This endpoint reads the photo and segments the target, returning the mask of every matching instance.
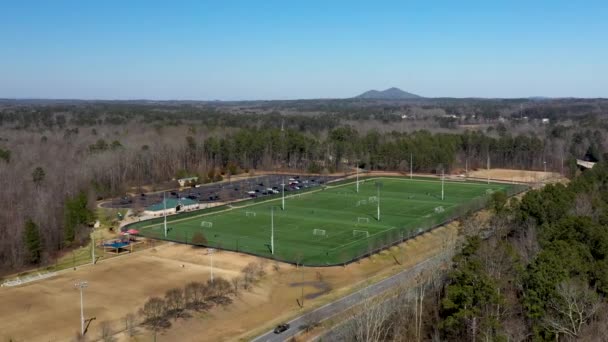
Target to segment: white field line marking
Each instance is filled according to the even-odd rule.
[[[186,221],[196,218],[203,217],[233,210],[246,208],[271,202],[281,200],[281,197],[267,200],[246,205],[229,207],[230,208],[209,213],[202,213],[199,215],[193,216],[186,218],[169,221],[172,223]],[[434,180],[410,179],[393,178],[385,177],[374,177],[366,179],[366,181],[375,180],[393,180],[407,182],[417,182],[434,183],[439,182]],[[348,186],[357,182],[355,181],[343,184],[337,185],[327,185],[327,188],[330,189],[338,188]],[[310,194],[322,191],[325,189],[319,189],[317,190],[312,190],[302,194]],[[473,183],[463,183],[469,185],[487,186],[487,184]],[[462,182],[445,182],[445,183],[462,185]],[[139,227],[142,229],[147,229],[154,226],[152,225]],[[293,195],[285,196],[287,197],[295,196],[295,194]]]

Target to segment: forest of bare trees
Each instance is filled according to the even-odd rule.
[[[418,274],[416,281],[383,296],[371,298],[328,335],[347,341],[607,341],[607,325],[608,302],[606,298],[608,287],[608,199],[606,195],[608,170],[608,165],[604,162],[574,178],[569,185],[548,185],[542,189],[529,191],[521,198],[508,199],[497,191],[488,205],[493,216],[486,220],[474,215],[462,219],[459,251],[451,260],[449,268],[432,267]]]
[[[0,200],[4,205],[0,213],[0,268],[7,273],[27,266],[50,263],[62,251],[85,243],[94,217],[96,200],[123,195],[126,191],[146,185],[152,187],[183,175],[197,175],[206,182],[255,169],[264,170],[286,169],[314,173],[344,171],[356,165],[367,169],[407,171],[409,158],[413,155],[415,172],[436,172],[440,167],[457,173],[467,164],[469,168],[484,167],[489,156],[493,167],[544,169],[575,175],[575,158],[604,159],[604,138],[608,130],[602,118],[607,104],[601,101],[560,100],[527,104],[522,113],[520,103],[506,100],[447,100],[403,103],[346,100],[201,104],[166,103],[158,104],[119,102],[60,102],[36,103],[3,100],[0,104]],[[541,125],[537,119],[554,110],[562,116],[551,115],[551,125]],[[444,124],[446,114],[451,123]],[[522,122],[522,115],[530,118]]]

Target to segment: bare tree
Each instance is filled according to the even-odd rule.
[[[112,342],[115,340],[112,332],[110,322],[106,321],[102,321],[100,325],[101,329],[101,336],[103,341],[106,342]]]
[[[182,289],[174,288],[167,291],[165,295],[165,305],[167,313],[171,316],[175,317],[179,317],[182,313],[185,307],[184,298],[184,292]]]
[[[166,304],[164,300],[160,298],[156,297],[152,297],[145,303],[143,308],[140,311],[145,319],[144,324],[148,325],[153,331],[157,331],[163,328],[168,328],[171,324],[166,318]]]
[[[557,285],[557,298],[553,298],[548,302],[549,311],[543,322],[546,327],[558,336],[562,335],[572,338],[578,338],[585,325],[594,317],[601,304],[602,299],[598,296],[596,292],[588,287],[588,285],[576,280],[571,280]]]
[[[136,318],[135,314],[131,313],[130,313],[125,316],[126,331],[128,336],[131,337],[135,336],[137,332],[137,325]]]
[[[393,322],[391,319],[392,312],[390,302],[388,298],[380,297],[376,297],[368,300],[359,306],[352,315],[350,320],[348,332],[351,336],[352,340],[363,342],[382,341],[388,339],[393,327]]]

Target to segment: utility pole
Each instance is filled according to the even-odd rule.
[[[88,288],[88,282],[86,281],[79,281],[79,282],[75,284],[75,288],[79,289],[80,291],[80,314],[81,332],[81,336],[84,336],[85,332],[84,324],[85,320],[84,318],[83,303],[83,291],[87,286]]]
[[[91,252],[92,260],[92,264],[95,264],[95,230],[93,227],[93,231],[91,235],[91,243],[92,247]]]
[[[377,187],[377,220],[380,221],[380,183],[376,183]]]
[[[444,183],[445,175],[444,170],[442,167],[442,171],[441,186],[441,199],[443,202],[444,198]]]
[[[281,185],[282,187],[282,209],[284,212],[285,208],[285,195],[284,190],[285,192],[285,182],[283,177],[283,181]]]
[[[163,201],[164,211],[163,209],[164,215],[164,233],[165,239],[167,236],[167,221],[166,214],[167,216],[166,207],[166,202],[165,193],[163,190]]]
[[[413,179],[413,155],[414,154],[410,153],[410,180]]]
[[[490,171],[489,173],[490,167],[490,159],[489,152],[488,150],[487,161],[487,184],[490,184]]]
[[[274,207],[271,207],[271,254],[274,255],[274,218],[273,219],[274,213]]]
[[[209,249],[210,259],[210,279],[212,283],[214,282],[214,278],[213,263],[213,255],[215,251],[214,249]]]
[[[359,167],[360,166],[356,165],[356,192],[359,193]]]

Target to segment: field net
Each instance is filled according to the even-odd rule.
[[[445,210],[443,206],[439,206],[434,209],[435,213],[443,213]]]
[[[367,200],[359,200],[358,202],[357,200],[356,206],[358,207],[363,205],[367,205]]]
[[[211,228],[213,227],[213,223],[208,221],[202,221],[201,223],[201,227],[206,228]]]
[[[370,198],[369,196],[368,202],[371,203],[376,203],[377,201],[377,196],[371,196]]]
[[[365,217],[358,217],[357,219],[357,223],[369,223],[369,218]]]
[[[358,238],[365,238],[369,237],[369,232],[365,230],[353,230],[353,237]]]
[[[313,231],[313,235],[318,236],[326,236],[326,230],[322,229],[314,229]]]
[[[256,217],[256,213],[252,211],[246,211],[245,215],[247,216],[245,217]]]

